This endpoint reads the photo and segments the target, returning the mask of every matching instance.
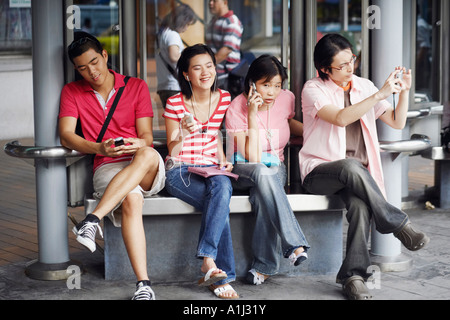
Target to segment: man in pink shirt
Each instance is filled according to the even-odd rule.
[[[411,86],[411,71],[398,67],[391,73],[382,88],[378,90],[371,81],[353,75],[355,56],[352,52],[352,47],[348,40],[338,34],[328,34],[317,43],[314,54],[314,61],[320,77],[310,80],[305,84],[302,94],[304,133],[304,144],[299,154],[299,160],[304,188],[309,192],[317,194],[338,194],[346,205],[349,225],[346,256],[337,276],[337,282],[343,285],[344,294],[350,299],[371,299],[364,281],[371,275],[366,272],[371,263],[367,245],[371,220],[374,220],[378,231],[383,234],[392,233],[410,250],[419,250],[429,242],[429,237],[413,228],[406,214],[386,201],[375,120],[379,119],[395,129],[402,129],[405,125],[408,106],[409,91]],[[398,108],[394,110],[386,100],[393,93],[399,94]],[[398,77],[403,71],[403,78]]]
[[[145,82],[139,79],[131,78],[125,84],[124,77],[107,68],[108,55],[96,38],[84,32],[75,33],[75,40],[69,47],[68,54],[76,69],[83,79],[66,85],[62,90],[59,120],[59,129],[61,144],[66,147],[87,154],[96,154],[94,165],[94,196],[101,199],[95,210],[74,228],[74,232],[77,236],[77,240],[93,252],[96,248],[94,239],[98,228],[101,235],[99,221],[108,214],[116,226],[122,226],[122,234],[132,266],[138,281],[133,299],[154,299],[147,271],[146,244],[142,218],[143,198],[159,192],[164,186],[165,172],[163,162],[159,154],[151,146],[153,142],[152,123],[153,112],[148,88]],[[102,141],[97,143],[97,139],[118,92],[121,87],[125,87],[118,105]],[[84,137],[78,136],[75,131],[79,118]],[[124,145],[118,146],[113,139],[123,137]],[[121,206],[121,219],[113,212]]]

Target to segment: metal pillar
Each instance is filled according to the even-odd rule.
[[[137,31],[136,22],[137,14],[136,1],[127,1],[121,0],[121,35],[120,40],[122,48],[123,60],[123,74],[134,77],[137,77]]]
[[[64,83],[64,76],[63,9],[61,0],[41,0],[32,2],[33,59],[33,80],[35,127],[35,145],[43,147],[51,147],[59,144],[57,132],[57,116],[59,112],[60,93]],[[68,275],[67,270],[68,266],[75,264],[69,258],[67,225],[67,195],[66,160],[49,158],[35,160],[39,256],[38,260],[27,267],[26,272],[29,277],[41,280],[56,280],[67,279]]]
[[[380,88],[382,87],[389,74],[393,71],[395,67],[403,65],[403,53],[402,49],[403,35],[403,18],[402,14],[403,6],[403,1],[399,0],[375,0],[371,3],[381,16],[380,28],[371,30],[372,35],[371,51],[372,79],[376,86]],[[401,242],[391,234],[384,235],[379,233],[372,227],[371,248],[372,262],[380,267],[381,271],[400,271],[408,269],[411,265],[411,258],[401,252]],[[402,163],[400,153],[394,153],[382,152],[381,157],[386,186],[387,200],[396,207],[401,208],[402,170]],[[402,131],[393,129],[384,124],[380,120],[378,124],[379,140],[390,141],[402,140]]]
[[[290,44],[290,52],[289,56],[290,62],[290,90],[295,94],[295,111],[297,120],[302,121],[301,94],[302,89],[306,81],[305,72],[304,68],[306,59],[306,42],[305,44],[306,35],[305,20],[298,18],[305,16],[305,6],[304,1],[290,1],[289,17],[290,15],[290,26],[286,25],[287,19],[285,13],[288,9],[288,5],[287,1],[283,1],[283,47],[287,46],[286,33],[288,33]],[[288,179],[291,187],[301,186],[300,171],[298,163],[298,155],[299,147],[293,147],[290,149]],[[287,52],[283,62],[287,67]],[[284,49],[282,49],[282,55]]]

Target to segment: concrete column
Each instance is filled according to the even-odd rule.
[[[403,16],[402,12],[403,8],[403,0],[372,0],[373,9],[377,11],[381,20],[378,24],[379,28],[371,29],[371,79],[378,88],[382,87],[386,79],[396,66],[403,66]],[[371,242],[371,251],[373,263],[379,265],[382,271],[398,271],[408,269],[411,263],[411,259],[401,253],[401,242],[391,234],[385,235],[378,233],[373,226]],[[387,200],[396,207],[401,208],[402,191],[402,163],[400,154],[382,152],[381,157],[386,186]],[[402,131],[393,129],[380,121],[379,120],[378,125],[379,141],[397,141],[402,140]]]

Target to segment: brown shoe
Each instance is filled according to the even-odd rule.
[[[412,251],[416,251],[424,247],[430,240],[428,236],[422,232],[414,229],[411,223],[407,223],[402,230],[393,235],[398,238],[407,249]]]
[[[372,296],[369,292],[367,287],[365,284],[364,279],[360,276],[352,276],[345,280],[345,281],[343,285],[343,292],[346,297],[350,300],[371,300]]]

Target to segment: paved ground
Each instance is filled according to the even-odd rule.
[[[36,220],[36,205],[34,171],[33,166],[23,161],[9,157],[2,150],[0,159],[0,300],[129,300],[134,291],[134,283],[123,281],[105,281],[103,277],[103,255],[97,250],[93,255],[76,242],[72,233],[68,229],[71,259],[82,262],[84,272],[79,282],[73,281],[69,284],[65,281],[39,281],[28,278],[24,273],[27,264],[38,258]],[[450,253],[448,249],[450,234],[450,211],[437,208],[433,210],[426,210],[424,204],[427,199],[424,195],[425,186],[433,186],[433,162],[418,157],[412,157],[410,162],[409,185],[411,202],[407,211],[412,221],[430,236],[431,242],[426,248],[418,252],[403,252],[413,257],[413,265],[408,271],[384,273],[380,274],[379,287],[372,290],[375,300],[446,300],[450,298]],[[262,286],[250,286],[239,280],[233,284],[241,297],[238,304],[243,304],[247,301],[253,305],[258,301],[259,305],[269,304],[266,314],[271,310],[269,300],[282,301],[282,307],[286,306],[286,301],[295,300],[344,300],[340,286],[335,283],[335,275],[294,277],[274,276]],[[178,300],[171,311],[180,314],[184,311],[195,312],[184,308],[196,307],[201,300],[209,300],[212,306],[217,299],[207,289],[199,288],[195,283],[176,283],[174,284],[155,284],[153,288],[158,300]],[[81,220],[83,212],[79,209],[68,209],[77,220]],[[23,145],[34,145],[31,139],[20,140]],[[69,289],[74,286],[79,285],[80,289]],[[1,148],[7,141],[0,141]],[[73,227],[69,220],[69,228]]]

